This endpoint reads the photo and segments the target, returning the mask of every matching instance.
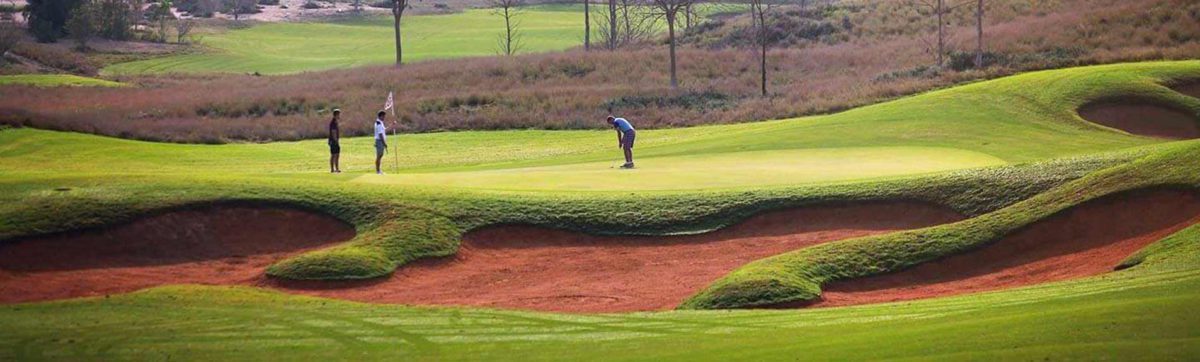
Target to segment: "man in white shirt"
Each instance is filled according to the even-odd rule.
[[[378,114],[374,124],[374,135],[376,154],[375,166],[377,174],[382,175],[381,166],[381,161],[387,150],[386,135],[386,129],[384,121],[386,116],[386,112],[381,110]]]

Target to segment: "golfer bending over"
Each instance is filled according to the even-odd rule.
[[[330,149],[331,156],[330,161],[331,173],[341,173],[339,164],[340,152],[340,132],[339,127],[340,113],[340,109],[334,109],[332,119],[329,124],[328,128],[329,132],[328,138],[328,142]]]
[[[626,163],[621,166],[621,168],[629,169],[634,167],[632,150],[636,136],[636,131],[630,123],[630,122],[623,118],[616,118],[612,116],[607,116],[608,123],[614,127],[617,131],[619,147],[623,149]]]
[[[384,121],[386,115],[386,111],[380,111],[378,114],[374,124],[374,135],[376,154],[375,166],[377,174],[382,175],[381,166],[381,161],[387,150],[386,135],[386,129]]]

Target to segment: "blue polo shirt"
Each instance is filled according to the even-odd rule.
[[[622,118],[615,118],[614,123],[614,127],[623,132],[627,132],[635,129],[633,127],[626,119]]]

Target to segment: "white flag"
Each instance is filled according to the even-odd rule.
[[[394,103],[393,92],[389,92],[386,102],[383,109],[387,111],[391,111],[393,109]]]

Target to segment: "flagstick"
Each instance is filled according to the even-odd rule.
[[[393,152],[395,155],[394,172],[398,173],[398,152],[394,149],[393,148]],[[394,120],[393,133],[393,140],[394,144],[398,146],[399,143],[397,138],[396,137],[396,128],[397,124]]]

